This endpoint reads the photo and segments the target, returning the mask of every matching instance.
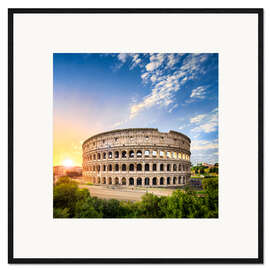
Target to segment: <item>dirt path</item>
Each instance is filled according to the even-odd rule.
[[[173,191],[172,189],[152,188],[135,188],[131,189],[125,188],[113,188],[102,186],[97,186],[91,185],[93,186],[85,185],[82,184],[78,186],[81,188],[87,188],[90,192],[91,196],[94,196],[105,199],[111,199],[124,200],[137,201],[141,200],[141,198],[146,192],[156,194],[154,195],[161,196],[166,196],[171,195]]]

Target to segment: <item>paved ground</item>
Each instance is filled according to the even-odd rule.
[[[156,194],[154,195],[161,196],[166,196],[171,195],[174,189],[156,188],[132,188],[134,189],[120,187],[120,188],[116,187],[112,188],[113,187],[100,186],[90,185],[92,186],[80,184],[79,187],[82,188],[87,188],[90,192],[91,196],[94,196],[105,199],[111,199],[113,198],[119,200],[124,200],[137,201],[141,200],[141,198],[146,192]]]

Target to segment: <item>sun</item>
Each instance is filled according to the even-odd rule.
[[[68,167],[72,167],[74,164],[72,160],[70,159],[65,159],[62,163],[63,166]]]

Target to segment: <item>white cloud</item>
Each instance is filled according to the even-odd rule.
[[[119,55],[117,56],[119,60],[123,63],[125,63],[127,59],[128,55],[129,54],[123,53],[119,53],[121,54],[117,54]]]
[[[198,115],[194,117],[193,116],[190,120],[190,123],[197,123],[201,122],[202,119],[206,117],[206,114],[201,114],[199,115]]]
[[[202,115],[198,115],[190,119],[190,123],[196,124],[197,126],[190,130],[193,132],[203,132],[208,133],[216,131],[218,126],[218,112],[217,108],[213,110],[208,114],[209,115],[204,114],[203,118]]]
[[[191,142],[191,151],[203,150],[218,149],[218,144],[216,140],[212,141],[202,140],[195,140]]]
[[[150,82],[152,84],[152,88],[150,93],[142,98],[139,102],[135,104],[131,104],[130,109],[130,113],[129,118],[131,119],[137,116],[137,114],[146,109],[148,109],[154,106],[166,107],[170,104],[175,103],[175,93],[180,90],[181,86],[189,80],[195,78],[199,72],[202,72],[201,66],[201,62],[205,61],[207,57],[206,55],[196,54],[191,54],[186,56],[183,61],[183,65],[177,70],[176,70],[171,74],[165,74],[169,70],[173,69],[176,63],[178,63],[182,56],[182,54],[152,54],[149,58],[149,63],[145,64],[144,71],[141,76],[144,83]],[[204,93],[204,89],[202,86],[201,89],[197,89],[192,95],[191,97],[202,98]]]
[[[170,113],[178,107],[178,104],[174,104],[168,111]]]
[[[206,87],[200,86],[192,90],[192,92],[190,96],[190,98],[203,99],[206,97]]]

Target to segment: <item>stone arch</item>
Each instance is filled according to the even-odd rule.
[[[155,162],[152,166],[152,171],[157,171],[157,164]]]
[[[112,159],[113,156],[111,151],[109,152],[108,153],[108,159]]]
[[[104,152],[103,155],[103,159],[106,159],[106,152]]]
[[[114,154],[114,158],[119,158],[119,151],[115,151]]]
[[[106,184],[106,177],[103,177],[102,184]]]
[[[119,178],[117,176],[114,180],[115,185],[119,185]]]
[[[142,171],[142,164],[138,163],[136,167],[137,172],[138,171]]]
[[[176,185],[176,182],[177,178],[175,177],[173,177],[173,185]]]
[[[167,164],[167,171],[170,171],[171,167],[170,164]]]
[[[137,158],[141,158],[142,156],[142,151],[141,150],[137,150],[136,154]]]
[[[122,171],[126,171],[126,164],[122,164],[121,169]]]
[[[167,185],[170,185],[170,177],[167,177]]]
[[[150,155],[150,151],[149,150],[145,150],[144,155],[145,157],[149,157]]]
[[[135,167],[134,169],[134,164],[130,163],[132,164],[129,164],[129,171],[134,171]]]
[[[104,163],[103,168],[104,173],[106,170],[106,165]]]
[[[164,177],[161,177],[160,180],[160,185],[164,185]]]
[[[177,171],[177,165],[175,164],[173,164],[173,171]]]
[[[96,160],[96,154],[94,154],[93,157],[94,160]]]
[[[137,177],[136,184],[137,185],[141,186],[142,184],[142,178],[139,177],[138,179]]]
[[[97,158],[98,160],[101,159],[101,156],[99,152],[97,155]]]
[[[112,185],[112,179],[113,178],[109,177],[108,182],[109,185]]]
[[[126,179],[127,178],[123,177],[121,183],[122,185],[126,185],[127,183]]]
[[[98,184],[101,184],[101,180],[99,176],[98,178],[98,182],[97,180]]]
[[[164,171],[164,164],[160,164],[160,171]]]
[[[108,171],[112,171],[112,164],[109,164],[108,167]]]
[[[150,185],[150,180],[147,176],[144,180],[144,184],[146,185]]]
[[[150,166],[147,162],[145,165],[145,171],[150,171]]]
[[[182,169],[182,167],[180,163],[179,165],[179,171],[183,170]]]
[[[153,177],[152,181],[152,185],[157,185],[157,178],[155,177]]]
[[[127,153],[124,149],[124,151],[122,151],[121,156],[122,158],[126,158],[127,157]]]
[[[100,165],[97,165],[97,170],[99,173],[100,169]]]
[[[134,158],[135,155],[133,150],[130,150],[129,152],[129,156],[130,158]]]
[[[119,164],[115,164],[115,171],[119,171]]]
[[[178,179],[178,184],[181,184],[181,176],[179,176]]]
[[[132,178],[129,178],[129,185],[134,185],[134,178],[130,177]]]

